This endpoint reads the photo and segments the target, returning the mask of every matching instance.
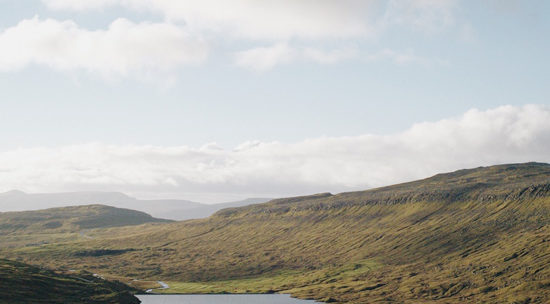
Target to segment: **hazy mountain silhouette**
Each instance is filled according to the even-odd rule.
[[[206,204],[184,200],[168,199],[146,200],[137,199],[120,192],[76,192],[54,193],[27,193],[17,190],[13,190],[4,193],[0,193],[0,212],[35,210],[50,208],[72,206],[95,204],[101,204],[121,208],[133,209],[147,213],[155,217],[176,220],[181,220],[208,217],[220,209],[232,207],[239,207],[257,203],[261,203],[271,200],[268,198],[252,198],[240,201],[217,204]]]

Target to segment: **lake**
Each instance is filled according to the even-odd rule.
[[[280,294],[250,294],[242,295],[136,295],[142,302],[142,304],[312,304],[317,302],[310,300],[301,300],[292,298],[288,295]]]

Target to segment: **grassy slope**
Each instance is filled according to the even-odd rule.
[[[366,191],[333,195],[328,194],[276,200],[263,204],[240,208],[222,210],[209,219],[166,224],[103,229],[93,231],[93,239],[4,250],[2,254],[35,263],[44,263],[58,267],[82,267],[103,273],[171,281],[173,288],[166,291],[202,292],[289,292],[296,296],[330,301],[366,303],[376,302],[439,303],[483,302],[504,303],[549,303],[550,296],[550,165],[530,163],[463,170],[419,181]],[[88,256],[78,255],[84,248],[89,251],[104,249],[111,250],[111,254]]]
[[[109,282],[85,273],[73,274],[61,274],[28,265],[6,260],[0,260],[0,303],[117,303],[128,304],[139,303],[139,300],[130,293],[133,290],[126,286],[119,283]]]
[[[143,224],[153,222],[168,222],[165,220],[154,218],[147,214],[139,211],[112,207],[103,205],[88,205],[81,206],[54,208],[34,211],[12,212],[0,212],[0,233],[6,234],[22,230],[33,232],[48,230],[57,232],[61,231],[65,232],[86,229],[112,227]]]
[[[82,239],[90,239],[89,233],[91,229],[148,224],[151,225],[170,222],[166,220],[154,218],[143,212],[100,205],[88,205],[71,207],[54,208],[35,211],[9,212],[0,213],[0,223],[1,247],[9,247],[13,248],[71,241]]]

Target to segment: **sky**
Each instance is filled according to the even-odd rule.
[[[550,1],[487,0],[483,1],[433,0],[368,1],[346,0],[205,0],[201,1],[173,0],[0,0],[0,191],[18,189],[28,192],[93,191],[120,191],[142,198],[178,198],[210,203],[254,197],[281,197],[314,193],[351,191],[398,183],[458,169],[504,163],[533,161],[550,162]]]

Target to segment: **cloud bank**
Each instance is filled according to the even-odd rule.
[[[533,161],[550,162],[550,108],[546,106],[528,105],[523,107],[506,106],[484,111],[473,109],[460,116],[433,122],[418,123],[399,133],[388,135],[370,135],[339,137],[322,137],[295,143],[267,142],[246,142],[231,150],[225,150],[211,143],[200,148],[147,146],[116,146],[97,143],[49,148],[27,148],[0,152],[0,183],[4,191],[15,188],[33,192],[89,190],[118,190],[141,196],[167,196],[190,199],[219,201],[250,196],[286,196],[325,191],[338,192],[386,185],[430,176],[437,173],[484,165]]]
[[[161,73],[173,73],[186,65],[203,63],[207,59],[210,45],[222,45],[227,43],[233,47],[220,48],[230,52],[235,66],[258,71],[266,71],[279,65],[300,62],[310,62],[324,64],[333,64],[353,58],[368,57],[367,62],[398,55],[380,55],[388,50],[357,56],[363,52],[355,47],[327,50],[327,45],[357,45],[366,41],[376,41],[394,26],[406,31],[413,30],[429,33],[439,32],[455,24],[454,12],[456,8],[455,0],[377,1],[351,0],[237,0],[233,1],[207,0],[200,1],[178,0],[41,0],[51,10],[100,12],[107,9],[120,8],[162,16],[163,22],[133,22],[123,18],[113,21],[106,30],[90,30],[82,27],[72,20],[41,19],[37,17],[20,21],[18,24],[0,31],[0,71],[17,71],[32,65],[44,66],[63,71],[83,70],[101,75],[107,78],[145,75],[146,79]],[[232,50],[239,42],[248,47]],[[395,63],[399,64],[399,60],[389,60]],[[419,60],[408,60],[415,64]],[[390,51],[399,54],[403,51]]]
[[[86,10],[97,10],[115,6],[136,10],[141,10],[159,13],[169,20],[176,20],[185,21],[187,25],[195,30],[217,32],[221,32],[234,38],[278,40],[285,40],[295,38],[315,39],[334,38],[350,38],[368,35],[372,30],[365,17],[370,11],[373,1],[353,0],[264,0],[260,1],[250,0],[236,0],[232,1],[216,0],[205,0],[199,1],[185,0],[42,0],[50,9],[79,11]]]
[[[235,65],[244,68],[257,71],[265,71],[273,68],[278,65],[284,64],[288,64],[299,61],[308,62],[313,62],[321,64],[333,64],[356,57],[358,52],[354,47],[334,49],[329,51],[321,49],[309,47],[293,47],[286,43],[279,43],[274,45],[266,47],[260,47],[238,52],[234,56],[234,61]]]
[[[359,0],[242,0],[225,1],[221,0],[205,0],[199,1],[185,0],[41,0],[49,9],[76,11],[97,10],[113,7],[122,7],[127,9],[154,12],[163,16],[168,20],[185,21],[188,26],[196,30],[223,33],[234,38],[242,38],[259,40],[284,41],[291,39],[340,39],[363,38],[376,35],[388,26],[395,25],[430,33],[439,32],[456,23],[454,13],[457,6],[457,0],[389,0],[385,1]]]
[[[134,73],[149,73],[153,72],[168,73],[182,66],[199,63],[207,59],[208,47],[205,41],[192,35],[183,28],[167,23],[134,23],[126,19],[118,19],[112,22],[106,30],[97,30],[93,31],[82,28],[72,21],[59,21],[52,19],[42,19],[35,17],[20,22],[16,25],[0,32],[0,71],[9,71],[21,69],[33,64],[40,65],[63,71],[79,69],[101,74],[108,77],[117,76],[127,76]]]

